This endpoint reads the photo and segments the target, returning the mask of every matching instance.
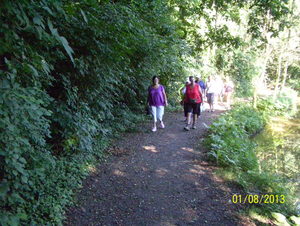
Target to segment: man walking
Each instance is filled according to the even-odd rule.
[[[206,87],[205,82],[201,80],[201,75],[197,75],[196,78],[196,83],[200,85],[201,91],[204,98],[205,95]]]

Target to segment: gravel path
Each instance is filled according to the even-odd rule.
[[[223,111],[218,109],[213,113],[204,112],[198,121],[196,130],[184,131],[183,112],[165,114],[165,129],[158,129],[156,133],[151,133],[151,123],[141,125],[139,132],[127,134],[112,147],[108,150],[111,154],[106,161],[99,164],[96,171],[87,178],[81,191],[77,197],[78,202],[75,207],[70,208],[66,216],[65,225],[108,225],[136,226],[201,225],[255,225],[245,217],[241,217],[239,211],[245,207],[231,202],[233,194],[242,194],[239,189],[217,177],[214,172],[216,167],[205,161],[205,151],[201,146],[202,137],[206,130],[204,123],[209,126],[212,117],[216,117]]]

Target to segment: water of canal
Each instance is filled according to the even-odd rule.
[[[267,126],[261,133],[255,136],[253,140],[258,144],[256,151],[260,161],[260,169],[263,171],[278,175],[285,180],[285,184],[290,190],[293,197],[293,201],[299,212],[300,210],[300,111],[293,117],[289,119],[282,117],[271,117],[270,123]],[[299,104],[297,109],[300,109]]]

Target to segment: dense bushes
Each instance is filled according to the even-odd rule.
[[[0,2],[2,22],[0,33],[0,139],[0,180],[0,225],[59,225],[62,221],[65,207],[72,202],[73,191],[80,186],[82,178],[87,175],[87,166],[96,158],[101,158],[103,151],[107,146],[112,135],[125,130],[138,120],[146,99],[146,91],[152,76],[159,75],[164,85],[177,79],[181,73],[182,60],[179,45],[185,46],[176,36],[176,28],[171,22],[168,5],[164,1],[158,2],[144,1],[113,3],[98,1],[29,1],[11,1],[5,0]],[[166,85],[167,90],[175,88]]]
[[[253,134],[262,129],[263,127],[263,119],[261,115],[250,107],[243,107],[241,108],[235,108],[229,113],[225,113],[221,116],[211,125],[210,130],[210,138],[208,141],[210,145],[210,150],[209,154],[214,157],[219,164],[227,166],[232,166],[244,171],[257,169],[258,165],[258,161],[256,156],[253,150],[255,145],[249,140],[249,135]]]
[[[250,135],[254,134],[262,129],[267,119],[265,115],[260,111],[254,109],[250,106],[246,106],[243,103],[243,106],[237,106],[231,111],[223,114],[216,120],[214,122],[209,129],[208,139],[206,140],[209,150],[208,154],[211,160],[222,166],[224,166],[227,173],[227,177],[236,182],[244,188],[244,190],[250,194],[258,195],[267,194],[289,197],[288,189],[283,186],[283,180],[278,177],[278,175],[273,175],[268,172],[261,171],[258,158],[255,152],[255,143],[250,140]],[[259,206],[268,213],[275,211],[288,215],[293,213],[292,205],[287,198],[284,203],[269,203],[267,207],[266,205]]]
[[[262,112],[266,115],[274,116],[288,114],[292,115],[296,113],[297,92],[291,88],[285,87],[282,92],[281,95],[278,94],[275,100],[271,97],[260,98],[257,103],[257,109]]]
[[[238,21],[238,10],[233,14],[227,10],[230,5],[225,1],[219,1],[214,4],[210,1],[157,1],[141,0],[135,1],[61,0],[34,1],[30,0],[15,1],[1,0],[0,5],[1,20],[0,35],[0,158],[0,225],[34,225],[61,224],[65,207],[71,202],[73,189],[79,187],[81,179],[87,174],[86,166],[96,158],[101,158],[103,150],[108,146],[110,137],[121,131],[125,131],[138,119],[146,100],[146,91],[153,75],[160,75],[160,82],[165,86],[171,105],[177,99],[176,92],[187,73],[184,69],[185,64],[195,68],[194,56],[202,57],[190,47],[202,51],[209,50],[211,46],[231,46],[233,40],[225,25],[216,31],[217,18],[212,18],[211,8],[223,13],[226,18]],[[242,85],[241,90],[237,83],[237,90],[248,91],[247,83],[254,72],[252,65],[245,62],[252,59],[251,55],[236,54],[224,71],[228,74],[234,74],[234,80]],[[200,34],[201,28],[197,22],[191,23],[196,19],[201,20],[208,25],[209,33]],[[270,6],[262,0],[253,5],[254,9],[266,9]],[[273,11],[282,14],[281,2],[274,2]],[[248,25],[254,29],[263,20],[255,20]],[[235,126],[232,132],[244,136]],[[230,2],[237,7],[242,7],[238,2]],[[238,164],[245,157],[233,160]],[[242,43],[236,42],[235,47]]]
[[[40,185],[45,177],[45,167],[53,162],[53,158],[49,152],[45,147],[46,140],[44,139],[50,134],[49,127],[49,121],[45,118],[51,114],[45,108],[49,102],[49,98],[41,91],[35,88],[22,88],[16,83],[12,83],[6,79],[2,79],[1,84],[1,99],[0,103],[1,113],[1,132],[0,136],[1,142],[1,191],[1,224],[5,226],[8,222],[12,225],[17,225],[20,218],[24,220],[28,219],[28,214],[25,207],[29,203],[36,203],[36,199],[39,194],[38,186]],[[44,102],[40,97],[44,97]]]

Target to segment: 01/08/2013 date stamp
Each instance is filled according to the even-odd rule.
[[[232,202],[235,203],[239,203],[243,204],[247,203],[252,204],[252,203],[259,204],[270,204],[276,203],[281,204],[285,203],[285,196],[283,195],[272,195],[267,194],[257,195],[248,194],[244,197],[241,196],[243,195],[238,195],[234,194],[232,197]]]

